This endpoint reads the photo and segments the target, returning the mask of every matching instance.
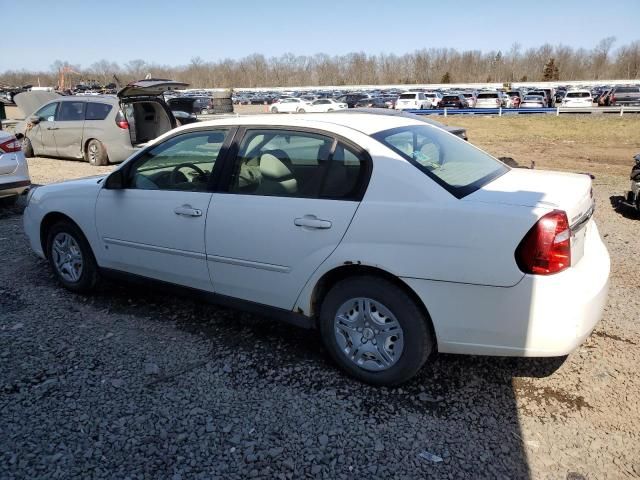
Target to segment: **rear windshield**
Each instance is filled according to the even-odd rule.
[[[511,91],[506,93],[508,94],[507,95],[511,97],[520,97],[520,95],[521,95],[519,91]]]
[[[415,99],[416,95],[417,94],[401,94],[399,97],[399,99]]]
[[[619,87],[615,89],[616,94],[617,93],[638,93],[640,92],[640,88],[638,87]]]
[[[588,92],[568,92],[565,98],[587,98],[591,97],[591,94]]]
[[[534,95],[528,95],[523,99],[526,101],[542,101],[543,99],[543,97],[542,96]]]
[[[414,125],[383,131],[373,135],[373,137],[406,159],[456,197],[461,198],[475,191],[508,171],[508,167],[486,153],[455,136],[436,127],[425,125]]]
[[[449,101],[454,100],[459,100],[459,97],[456,95],[448,95],[443,97],[443,100]]]
[[[498,98],[498,94],[496,93],[480,93],[477,98],[480,99],[493,99]]]

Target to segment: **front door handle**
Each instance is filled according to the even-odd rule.
[[[301,227],[305,227],[313,229],[328,229],[332,227],[332,222],[327,220],[322,219],[318,219],[315,215],[306,215],[303,217],[294,219],[294,225]]]
[[[57,130],[60,128],[58,127],[47,127],[47,130]]]
[[[193,208],[189,205],[184,205],[177,207],[174,209],[174,213],[178,215],[194,217],[197,217],[202,216],[202,210]]]

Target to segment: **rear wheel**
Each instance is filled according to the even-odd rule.
[[[298,113],[306,113],[306,110],[304,108],[300,108],[298,111]]]
[[[26,136],[24,136],[22,143],[22,149],[25,156],[25,157],[30,158],[34,157],[35,155],[30,139]]]
[[[96,262],[92,251],[85,237],[78,227],[69,221],[60,221],[52,226],[47,234],[47,257],[57,279],[68,290],[81,293],[91,291],[97,283],[99,276]]]
[[[350,375],[362,381],[377,385],[396,385],[411,379],[422,367],[433,349],[433,340],[429,326],[429,320],[406,292],[391,282],[377,277],[363,276],[348,278],[337,283],[329,292],[322,303],[320,314],[320,330],[323,341],[332,358]]]
[[[271,109],[271,113],[278,113],[278,108],[276,107],[272,107]]]
[[[97,166],[104,166],[109,164],[108,156],[106,150],[101,142],[95,139],[91,139],[88,143],[86,148],[85,157],[88,162],[92,165]]]

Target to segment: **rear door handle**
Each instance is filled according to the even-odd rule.
[[[315,215],[306,215],[303,217],[294,219],[294,225],[301,227],[305,227],[313,229],[328,229],[332,227],[332,222],[327,220],[322,219],[318,219]]]
[[[47,130],[57,130],[60,128],[58,127],[47,127]]]
[[[178,215],[194,217],[197,217],[202,216],[202,210],[193,208],[189,205],[184,205],[177,207],[174,209],[174,213]]]

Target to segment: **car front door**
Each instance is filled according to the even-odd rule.
[[[72,158],[83,158],[83,132],[85,120],[85,113],[86,101],[62,101],[57,111],[54,134],[57,152],[57,156]]]
[[[44,106],[32,115],[39,118],[39,122],[31,125],[29,130],[25,134],[31,143],[36,154],[41,155],[56,155],[56,145],[54,135],[56,112],[60,102],[53,102]]]
[[[335,250],[345,233],[358,207],[369,174],[370,160],[366,154],[354,145],[349,146],[329,135],[310,132],[276,129],[248,129],[236,150],[238,154],[229,163],[226,192],[214,193],[208,215],[206,230],[207,258],[215,293],[290,310],[299,293],[316,268]]]
[[[229,140],[229,129],[208,129],[176,135],[144,151],[122,167],[122,184],[112,190],[106,186],[100,191],[96,206],[96,224],[102,247],[103,267],[119,270],[172,283],[210,291],[211,285],[205,254],[205,221],[211,198],[210,183],[219,165],[218,158],[222,157],[227,148],[225,142]]]

